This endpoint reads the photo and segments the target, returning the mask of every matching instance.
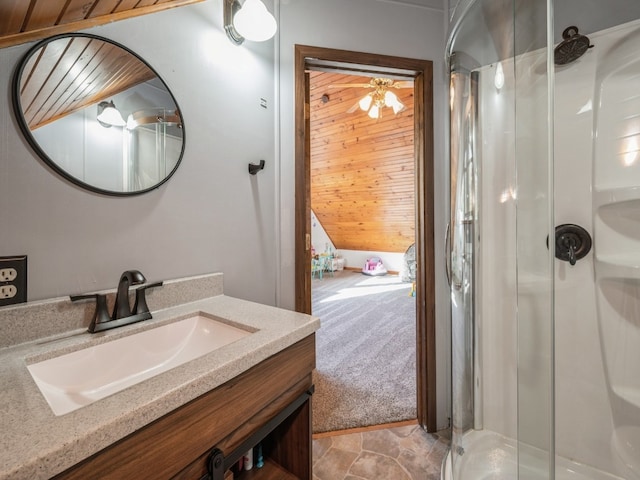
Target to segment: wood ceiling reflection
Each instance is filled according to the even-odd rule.
[[[32,130],[63,116],[104,100],[108,100],[114,95],[130,87],[154,78],[155,74],[143,63],[127,52],[118,47],[102,41],[83,37],[74,37],[49,43],[36,54],[32,56],[23,71],[20,89],[21,104],[27,124]]]
[[[67,33],[114,21],[159,11],[180,6],[199,2],[203,0],[22,0],[0,0],[0,47],[4,47],[43,38],[61,33]]]
[[[372,90],[364,88],[335,88],[330,85],[349,83],[368,83],[371,78],[343,74],[311,71],[310,79],[311,207],[337,249],[360,250],[403,253],[415,240],[415,180],[413,88],[392,90],[407,108],[395,116],[390,108],[384,108],[382,118],[375,120],[359,109],[353,113],[346,113],[363,95]],[[318,250],[323,250],[325,245],[313,245]]]

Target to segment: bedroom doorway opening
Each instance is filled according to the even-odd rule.
[[[312,314],[322,319],[322,327],[316,334],[316,369],[314,373],[313,432],[320,433],[416,420],[416,309],[412,286],[415,281],[415,264],[405,269],[404,255],[415,243],[414,78],[386,73],[386,77],[364,75],[359,72],[333,72],[310,69],[309,74],[311,241],[312,282],[311,286]]]
[[[357,244],[344,240],[351,235],[384,242],[391,245],[401,234],[385,232],[383,226],[393,225],[394,209],[392,203],[396,200],[395,216],[412,218],[409,230],[413,229],[415,260],[415,295],[414,299],[415,333],[415,371],[405,373],[415,384],[415,402],[418,422],[429,431],[435,431],[435,358],[433,232],[433,164],[432,65],[429,61],[390,57],[296,45],[296,304],[296,310],[312,314],[312,248],[327,254],[327,245],[312,246],[311,237],[311,189],[321,189],[321,185],[333,184],[333,199],[321,203],[330,202],[335,213],[332,217],[323,211],[322,216],[335,238],[342,228],[342,236],[336,248]],[[363,228],[350,228],[345,201],[358,202],[356,198],[347,199],[337,181],[346,177],[348,168],[355,168],[354,172],[371,177],[371,189],[382,182],[373,178],[372,171],[381,172],[382,178],[399,175],[390,171],[393,155],[376,165],[365,162],[366,152],[359,152],[362,158],[347,162],[334,173],[319,176],[314,160],[324,141],[335,159],[336,149],[347,147],[338,138],[339,129],[352,128],[326,123],[325,140],[312,139],[311,110],[313,101],[335,106],[337,114],[349,115],[362,108],[363,91],[338,85],[361,84],[381,77],[411,87],[412,94],[408,100],[398,93],[400,101],[409,102],[413,114],[404,116],[413,134],[408,154],[395,153],[409,159],[413,169],[409,174],[412,197],[411,213],[402,210],[400,190],[394,191],[393,182],[378,190],[378,200],[361,200],[359,211],[372,213],[382,205],[382,215],[377,224],[381,235],[375,235],[371,229],[374,222],[354,221]],[[408,141],[400,135],[388,142],[380,132],[390,124],[376,117],[372,124],[349,141],[365,145],[364,137],[379,138],[373,149],[393,149]],[[390,276],[383,281],[373,277],[366,279],[361,287],[393,290],[400,287],[390,284]],[[394,119],[397,113],[385,108],[382,112],[382,118]],[[406,250],[408,233],[402,241]],[[388,250],[375,247],[371,251]],[[377,281],[381,285],[366,285]],[[355,101],[353,107],[345,103]]]

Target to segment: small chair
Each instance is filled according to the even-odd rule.
[[[324,255],[326,256],[321,256],[321,258],[323,270],[327,273],[332,277],[333,277],[333,256],[331,255]]]
[[[323,279],[323,272],[324,268],[323,261],[318,258],[312,256],[311,261],[311,275],[313,279],[315,274],[317,274],[319,279]]]

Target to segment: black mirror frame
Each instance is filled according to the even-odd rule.
[[[148,188],[129,192],[121,192],[103,189],[87,183],[73,176],[57,165],[41,147],[32,134],[23,114],[20,96],[20,81],[25,67],[30,57],[40,48],[49,43],[62,38],[77,37],[89,38],[106,42],[120,48],[136,58],[149,68],[166,89],[175,104],[177,111],[182,112],[172,92],[159,74],[142,58],[127,47],[113,40],[96,35],[83,33],[69,33],[52,36],[40,41],[30,48],[21,59],[13,75],[11,98],[15,117],[25,138],[35,153],[53,170],[65,179],[75,185],[95,193],[111,196],[123,197],[140,195],[157,189],[171,178],[177,170],[182,161],[186,144],[186,135],[184,125],[184,120],[181,115],[182,133],[182,145],[178,159],[174,168],[163,180]]]

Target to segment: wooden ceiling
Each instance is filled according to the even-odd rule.
[[[32,130],[73,112],[97,103],[140,83],[156,78],[154,72],[136,57],[114,45],[103,41],[85,37],[71,37],[58,39],[48,43],[32,56],[26,64],[21,75],[20,94],[22,109],[27,125]]]
[[[390,108],[384,108],[382,119],[371,119],[364,111],[346,112],[371,89],[347,87],[336,88],[331,85],[350,83],[369,83],[370,77],[311,71],[310,79],[311,203],[311,207],[337,249],[361,250],[404,253],[415,240],[415,177],[413,88],[393,90],[406,108],[396,116]]]
[[[200,2],[201,0],[0,0],[0,48],[27,42],[48,37],[56,34],[67,33],[127,18],[156,12],[184,5]]]
[[[22,108],[27,124],[32,130],[63,116],[110,97],[133,86],[155,77],[154,73],[140,61],[122,49],[100,41],[77,37],[70,40],[59,40],[48,44],[30,58],[23,70],[20,87]],[[49,37],[58,34],[68,33],[102,24],[199,2],[203,0],[0,0],[0,48]]]

